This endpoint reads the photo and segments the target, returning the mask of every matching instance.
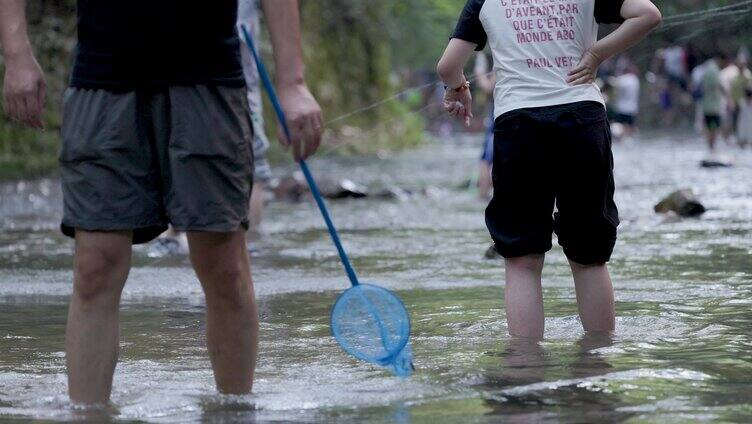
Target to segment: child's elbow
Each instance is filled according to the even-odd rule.
[[[457,72],[456,68],[449,61],[444,58],[442,58],[437,65],[436,71],[441,80],[445,81],[452,78]]]
[[[445,62],[444,60],[440,60],[437,65],[436,70],[437,73],[440,78],[440,79],[445,80],[446,78],[449,74],[449,68]]]
[[[646,12],[646,19],[650,25],[651,29],[658,27],[662,22],[662,15],[659,9],[654,5],[650,5],[652,6]]]

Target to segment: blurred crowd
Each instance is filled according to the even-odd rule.
[[[682,116],[691,116],[695,130],[705,134],[709,149],[714,151],[719,140],[744,148],[752,143],[752,74],[749,51],[744,47],[733,55],[717,53],[703,54],[691,46],[674,45],[656,51],[645,71],[644,78],[640,78],[640,70],[635,62],[625,54],[604,64],[600,70],[599,75],[606,98],[617,138],[627,137],[634,133],[641,106],[648,106],[657,112],[658,121],[652,123],[664,128],[676,128]],[[647,83],[647,89],[641,91],[640,84],[641,80]],[[640,100],[640,92],[648,93],[645,100]]]

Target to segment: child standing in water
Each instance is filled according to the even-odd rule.
[[[605,60],[625,50],[639,41],[661,22],[661,14],[649,0],[563,0],[555,2],[526,2],[510,0],[468,0],[451,40],[438,65],[438,72],[447,87],[444,99],[445,111],[470,123],[472,103],[468,82],[463,73],[464,66],[475,50],[482,50],[488,42],[492,51],[497,81],[495,89],[494,195],[486,211],[486,222],[498,252],[506,258],[506,278],[505,299],[509,333],[515,336],[543,338],[544,324],[541,277],[545,253],[551,249],[552,232],[556,232],[573,271],[581,321],[586,331],[614,331],[615,321],[613,290],[607,266],[615,243],[618,214],[613,198],[614,188],[610,133],[603,98],[594,82],[598,67]],[[601,40],[597,40],[598,23],[621,23],[620,27]],[[552,217],[555,204],[559,212]]]
[[[752,144],[752,84],[744,90],[744,97],[738,101],[738,110],[737,135],[739,147],[744,148]]]

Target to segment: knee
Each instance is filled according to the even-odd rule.
[[[74,295],[85,303],[100,301],[113,301],[118,299],[126,278],[130,265],[128,257],[107,249],[84,251],[77,252],[74,267]]]
[[[246,277],[247,273],[238,265],[226,265],[212,267],[205,271],[202,285],[205,293],[208,306],[212,307],[216,306],[225,309],[242,309],[248,306],[251,300],[251,292],[250,281]]]
[[[506,261],[507,267],[514,269],[518,271],[529,272],[534,273],[538,273],[542,272],[543,267],[544,263],[544,255],[527,255],[519,257],[511,258],[507,258]]]

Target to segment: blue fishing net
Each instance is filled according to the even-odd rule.
[[[408,377],[413,369],[411,348],[409,344],[410,320],[404,305],[394,294],[384,288],[367,284],[359,284],[345,291],[339,298],[332,309],[331,326],[333,334],[344,350],[359,359],[389,368],[399,377]]]
[[[316,183],[305,161],[301,159],[299,163],[326,224],[352,286],[340,296],[332,311],[331,324],[333,334],[345,351],[359,359],[390,368],[397,376],[406,377],[412,373],[412,352],[409,345],[410,325],[409,315],[401,301],[393,294],[387,290],[373,285],[360,284],[338,235]],[[280,104],[269,76],[255,48],[247,28],[243,24],[241,28],[247,45],[256,62],[259,74],[283,129],[289,140],[290,134],[284,111]]]

